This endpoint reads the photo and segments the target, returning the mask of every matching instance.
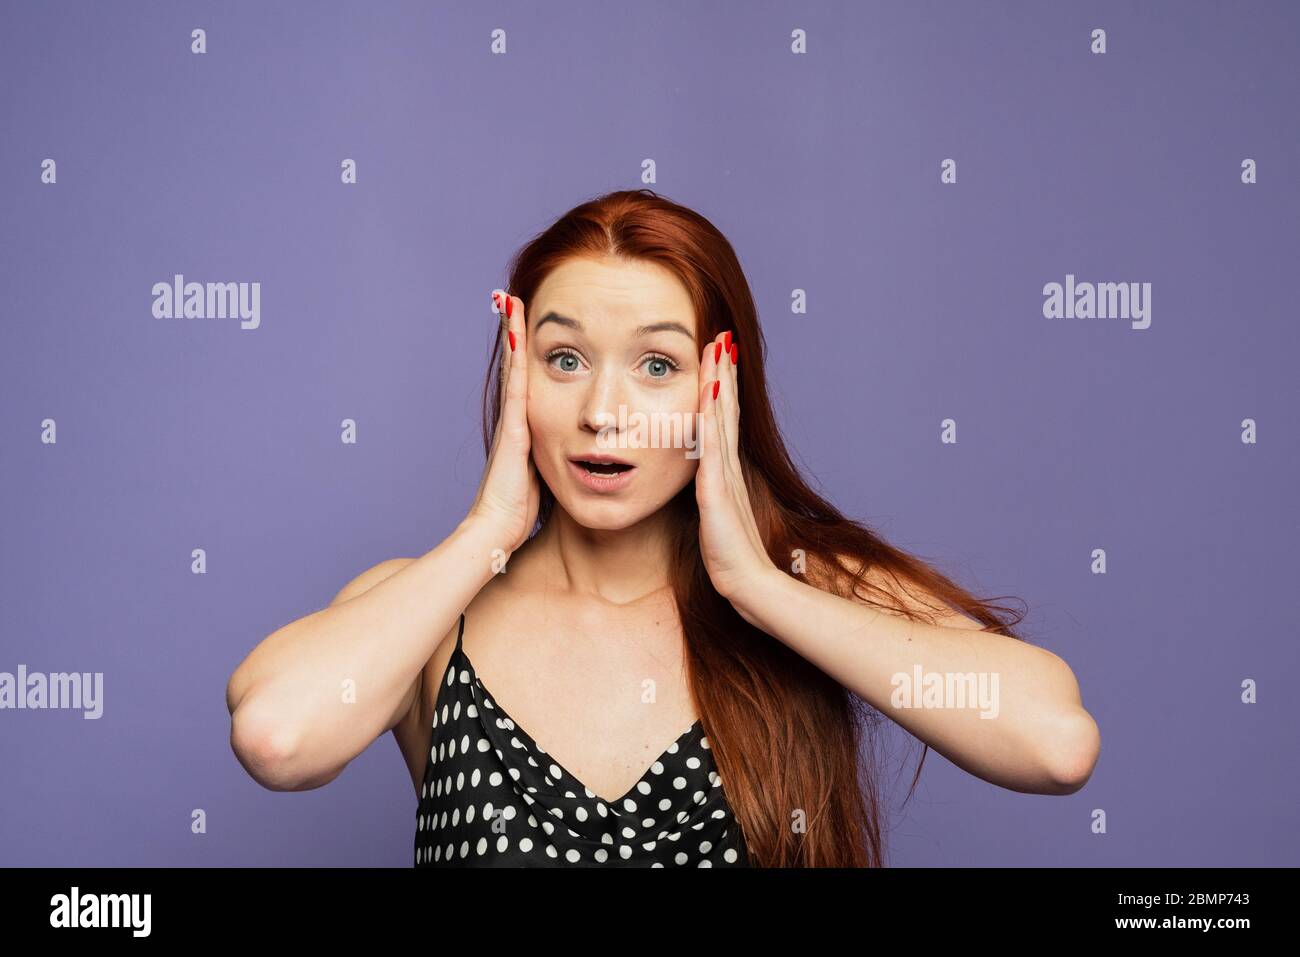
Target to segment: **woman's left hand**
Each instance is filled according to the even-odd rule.
[[[739,456],[738,345],[731,340],[731,333],[726,331],[705,347],[700,366],[699,463],[695,481],[697,503],[700,517],[700,546],[702,558],[715,589],[731,602],[775,568],[766,551],[751,509],[748,490]]]

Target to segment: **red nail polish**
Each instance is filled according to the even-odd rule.
[[[730,330],[729,330],[724,333],[723,349],[729,351],[731,344],[732,334]]]
[[[516,339],[515,334],[512,330],[508,332],[508,336],[510,348],[512,352],[515,351],[516,345]]]
[[[510,318],[512,315],[512,297],[507,296],[505,305],[507,318]]]
[[[717,399],[720,387],[720,380],[715,380],[713,384],[713,390],[712,395],[713,399]]]
[[[715,349],[715,363],[719,362],[722,350],[722,346],[721,343],[717,343]]]
[[[734,366],[738,363],[738,344],[733,343],[731,347],[730,355]]]

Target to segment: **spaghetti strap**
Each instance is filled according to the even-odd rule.
[[[455,651],[459,653],[462,649],[462,639],[464,628],[465,617],[464,612],[462,612],[459,619],[459,625]]]

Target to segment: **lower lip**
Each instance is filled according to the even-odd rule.
[[[592,491],[602,493],[619,491],[628,485],[636,471],[635,467],[608,476],[593,474],[577,463],[570,461],[569,465],[580,483]]]

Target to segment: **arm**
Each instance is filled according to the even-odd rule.
[[[945,609],[947,615],[932,625],[839,596],[787,575],[771,562],[758,531],[739,454],[738,352],[728,332],[704,348],[700,364],[701,455],[695,482],[700,515],[700,553],[716,590],[730,601],[744,619],[789,646],[861,698],[966,771],[1002,787],[1032,793],[1067,794],[1079,790],[1091,775],[1101,747],[1097,724],[1082,706],[1078,683],[1066,663],[1054,654],[1012,638],[980,631],[978,623]],[[902,606],[920,611],[923,617],[944,606],[927,595],[927,602]],[[930,679],[938,677],[941,707],[916,707],[929,702]],[[963,701],[956,691],[975,691]],[[910,702],[900,693],[914,689]]]
[[[327,607],[285,625],[260,642],[231,675],[227,688],[227,703],[231,716],[231,746],[242,764],[261,785],[274,790],[303,790],[319,787],[332,780],[375,739],[398,723],[414,704],[424,666],[465,607],[494,574],[492,550],[502,544],[489,526],[467,520],[436,548],[414,560],[397,559],[379,564],[351,581]]]
[[[830,593],[769,566],[729,597],[743,618],[800,653],[844,686],[963,769],[996,785],[1027,793],[1070,794],[1088,781],[1099,754],[1100,738],[1096,724],[1082,705],[1078,684],[1069,666],[1058,656],[1017,639],[980,631],[979,623],[949,610],[931,625]],[[899,689],[914,686],[918,667],[924,676],[935,672],[944,679],[973,675],[987,695],[980,703],[968,698],[965,706],[952,706],[957,699],[940,698],[948,707],[919,707],[917,694],[907,703]],[[930,614],[938,603],[924,604],[893,591],[906,605]]]

